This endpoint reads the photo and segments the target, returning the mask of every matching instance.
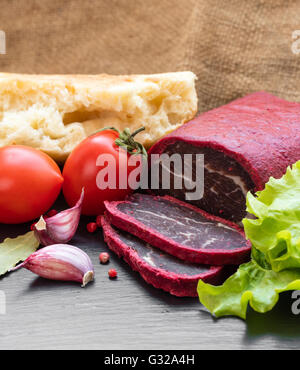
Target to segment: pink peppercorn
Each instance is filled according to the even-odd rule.
[[[97,230],[97,224],[93,222],[87,224],[87,228],[88,232],[93,233]]]
[[[106,264],[109,260],[110,257],[108,253],[104,252],[102,253],[100,253],[99,258],[101,264]]]
[[[117,277],[117,271],[114,269],[110,269],[108,272],[108,274],[109,278],[113,279]]]

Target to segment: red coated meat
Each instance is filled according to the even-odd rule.
[[[190,201],[191,203],[208,212],[238,223],[246,215],[245,206],[245,198],[247,191],[256,191],[262,189],[271,176],[278,178],[285,173],[287,166],[300,159],[300,104],[286,101],[265,92],[258,92],[232,102],[226,105],[203,114],[176,130],[159,141],[150,149],[149,155],[166,153],[170,154],[177,153],[197,153],[204,154],[205,169],[204,184],[204,197],[200,200]],[[154,191],[160,195],[170,195],[185,201],[185,190],[172,189]]]
[[[123,258],[130,266],[134,270],[140,273],[144,280],[155,287],[162,289],[176,296],[197,296],[197,284],[200,279],[213,284],[221,283],[224,279],[224,272],[222,267],[213,267],[206,265],[198,265],[186,263],[155,248],[130,234],[113,227],[103,216],[102,223],[104,238],[110,249],[115,252],[118,256]]]
[[[243,231],[235,224],[223,219],[208,214],[200,209],[171,197],[163,197],[141,194],[136,193],[130,196],[124,201],[110,202],[106,201],[105,206],[106,210],[105,214],[108,220],[116,227],[132,234],[146,242],[182,260],[194,263],[200,263],[214,265],[239,264],[249,259],[251,246],[245,239]]]

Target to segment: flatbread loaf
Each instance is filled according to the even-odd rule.
[[[126,76],[94,75],[29,75],[0,73],[0,146],[15,144],[25,145],[37,148],[47,153],[59,162],[63,162],[77,144],[89,135],[106,126],[114,126],[120,129],[129,127],[132,131],[144,125],[146,130],[137,137],[148,148],[158,139],[194,117],[197,110],[197,97],[195,89],[195,82],[196,76],[191,72],[177,72],[151,75],[132,75]]]

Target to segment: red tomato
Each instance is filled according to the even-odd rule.
[[[32,220],[44,214],[52,205],[60,193],[63,181],[60,169],[54,161],[47,155],[39,150],[28,147],[15,145],[0,148],[0,223],[15,224],[27,222]]]
[[[67,203],[72,207],[77,201],[84,187],[85,193],[82,210],[82,213],[86,215],[99,215],[104,212],[104,200],[123,200],[132,190],[128,185],[128,177],[133,170],[139,167],[141,156],[138,156],[137,164],[131,166],[128,162],[131,155],[127,151],[119,147],[115,142],[119,137],[120,133],[109,129],[97,133],[87,138],[75,148],[66,161],[63,171],[64,182],[63,191]],[[101,170],[107,168],[107,162],[98,163],[101,155],[107,155],[115,161],[115,165],[114,169],[116,187],[114,189],[110,186],[106,189],[99,188],[99,175]],[[120,167],[123,172],[124,176],[120,175]],[[121,189],[120,181],[125,183]],[[109,182],[109,176],[107,176],[107,182]]]

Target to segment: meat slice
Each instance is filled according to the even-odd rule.
[[[171,189],[152,190],[157,195],[170,195],[190,203],[210,213],[238,223],[246,216],[246,203],[245,198],[248,191],[262,190],[265,184],[271,176],[279,178],[285,173],[287,166],[297,161],[300,157],[300,104],[288,102],[270,94],[262,92],[258,92],[237,100],[229,104],[203,114],[161,139],[150,149],[149,156],[158,155],[165,153],[171,155],[177,153],[181,155],[188,154],[204,154],[204,195],[202,199],[190,200],[186,198],[186,189],[179,190],[174,189],[173,176],[171,172]]]
[[[197,282],[201,279],[212,284],[222,283],[224,272],[222,267],[211,267],[207,265],[198,265],[187,263],[163,252],[153,247],[149,244],[137,238],[126,232],[119,230],[112,226],[103,216],[102,223],[104,238],[110,249],[115,252],[118,256],[123,258],[130,266],[134,270],[140,273],[144,280],[155,287],[162,289],[176,296],[197,296]]]
[[[111,223],[115,226],[134,235],[156,247],[180,259],[194,263],[200,263],[214,265],[239,264],[249,260],[251,245],[245,239],[243,231],[236,225],[226,220],[210,215],[203,211],[191,205],[168,196],[162,197],[136,193],[130,196],[127,200],[115,202],[105,202],[106,216]]]

